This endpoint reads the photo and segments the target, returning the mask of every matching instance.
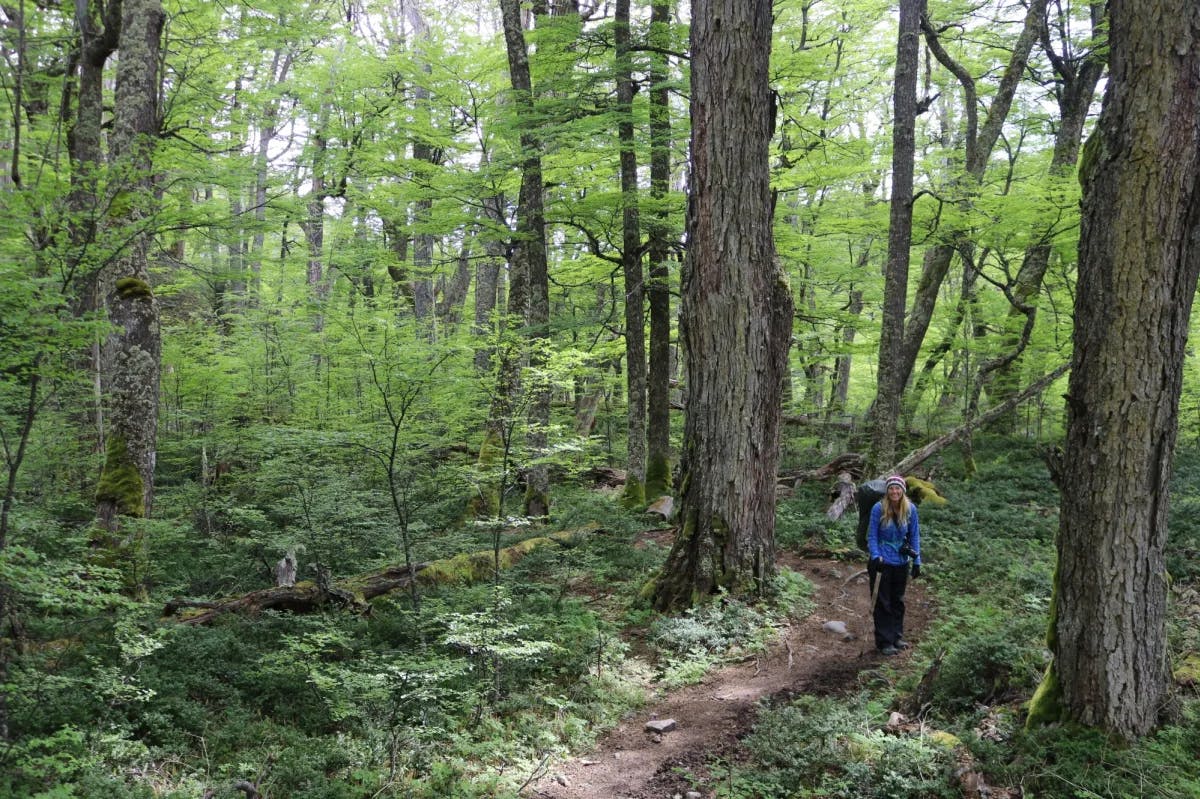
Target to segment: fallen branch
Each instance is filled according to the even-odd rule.
[[[1021,403],[1038,394],[1069,370],[1069,363],[1061,365],[1009,399],[909,454],[892,468],[891,473],[906,474],[929,457],[975,430],[1003,417]]]
[[[841,454],[825,464],[815,469],[805,470],[791,470],[779,473],[777,477],[777,483],[784,484],[794,488],[799,482],[827,480],[843,472],[849,473],[852,478],[862,476],[865,469],[866,458],[863,454],[850,452]]]
[[[371,600],[411,585],[413,580],[424,586],[467,584],[489,579],[494,575],[495,554],[490,549],[407,566],[399,565],[359,575],[335,583],[323,589],[310,580],[290,586],[279,586],[257,590],[241,596],[206,602],[177,599],[166,604],[163,617],[176,617],[180,623],[196,625],[209,623],[219,616],[231,613],[257,613],[267,609],[307,614],[328,606],[342,606],[365,612]],[[499,550],[499,563],[501,570],[513,566],[534,550],[549,545],[571,548],[584,536],[601,530],[597,524],[585,527],[527,539]]]

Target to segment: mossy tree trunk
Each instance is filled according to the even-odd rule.
[[[1059,538],[1053,652],[1063,711],[1068,719],[1131,739],[1149,733],[1162,721],[1169,688],[1165,622],[1167,583],[1163,552],[1167,536],[1168,494],[1190,314],[1200,267],[1200,65],[1200,6],[1190,0],[1115,1],[1110,4],[1109,53],[1111,70],[1084,181],[1073,360],[1067,406],[1067,428]]]
[[[102,376],[108,423],[105,461],[97,493],[97,516],[102,527],[115,532],[121,516],[148,516],[153,499],[161,345],[157,304],[149,282],[148,264],[154,203],[152,180],[153,143],[158,134],[159,52],[164,15],[159,0],[124,0],[122,14],[112,140],[109,190],[111,214],[107,222],[112,237],[129,241],[106,270],[104,283],[108,315],[116,331],[105,343],[102,354]]]
[[[773,102],[768,76],[772,18],[770,0],[695,0],[692,9],[692,181],[688,215],[689,261],[683,277],[682,334],[688,358],[687,404],[683,450],[680,524],[671,552],[654,588],[653,603],[659,610],[692,605],[722,588],[736,594],[761,591],[774,573],[775,486],[781,414],[780,398],[792,329],[792,295],[774,255],[768,145],[772,130]]]

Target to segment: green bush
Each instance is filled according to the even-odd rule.
[[[952,783],[953,759],[949,749],[921,738],[886,734],[873,726],[879,708],[872,708],[860,698],[852,700],[804,697],[786,707],[763,710],[754,731],[744,742],[753,759],[751,772],[737,781],[740,796],[787,799],[798,796],[844,799],[949,799],[959,795]]]

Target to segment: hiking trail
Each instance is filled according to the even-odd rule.
[[[713,759],[738,760],[739,739],[752,729],[758,701],[767,697],[782,702],[799,695],[838,695],[856,690],[860,674],[890,661],[911,658],[911,650],[888,659],[876,652],[868,609],[870,600],[864,563],[805,557],[781,551],[778,562],[807,577],[814,585],[814,611],[783,629],[765,653],[711,672],[700,684],[658,693],[599,739],[594,750],[550,765],[546,774],[525,788],[523,795],[535,799],[671,799],[695,791],[702,797],[712,797],[723,776],[708,769]],[[911,580],[906,595],[906,636],[918,642],[932,613],[922,580]],[[675,719],[676,729],[661,734],[645,731],[646,721]],[[843,635],[824,629],[825,621],[844,621],[848,633]]]

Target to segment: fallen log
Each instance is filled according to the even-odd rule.
[[[948,445],[963,438],[971,432],[1004,416],[1020,404],[1041,392],[1069,370],[1070,364],[1066,363],[1061,365],[1036,381],[1014,396],[909,454],[891,469],[891,473],[906,474],[918,465]]]
[[[268,609],[307,614],[328,607],[346,607],[361,612],[368,610],[370,600],[409,586],[415,581],[419,585],[466,585],[493,577],[496,557],[491,549],[416,564],[391,566],[338,581],[322,589],[315,581],[301,581],[292,586],[279,586],[261,589],[243,595],[208,602],[178,599],[168,602],[163,609],[163,617],[175,617],[179,623],[193,625],[207,624],[220,616],[232,613],[257,613]],[[572,548],[582,537],[600,531],[599,525],[589,525],[582,528],[530,538],[499,550],[500,569],[510,568],[532,551],[550,545]]]
[[[835,485],[830,494],[833,501],[827,512],[827,517],[833,520],[839,519],[850,505],[854,502],[856,486],[851,475],[847,472],[841,472]]]
[[[825,464],[815,469],[803,470],[797,469],[780,472],[777,476],[778,483],[794,487],[800,482],[829,479],[844,472],[849,473],[852,478],[861,478],[865,470],[866,461],[865,456],[859,453],[850,452],[841,454]]]

